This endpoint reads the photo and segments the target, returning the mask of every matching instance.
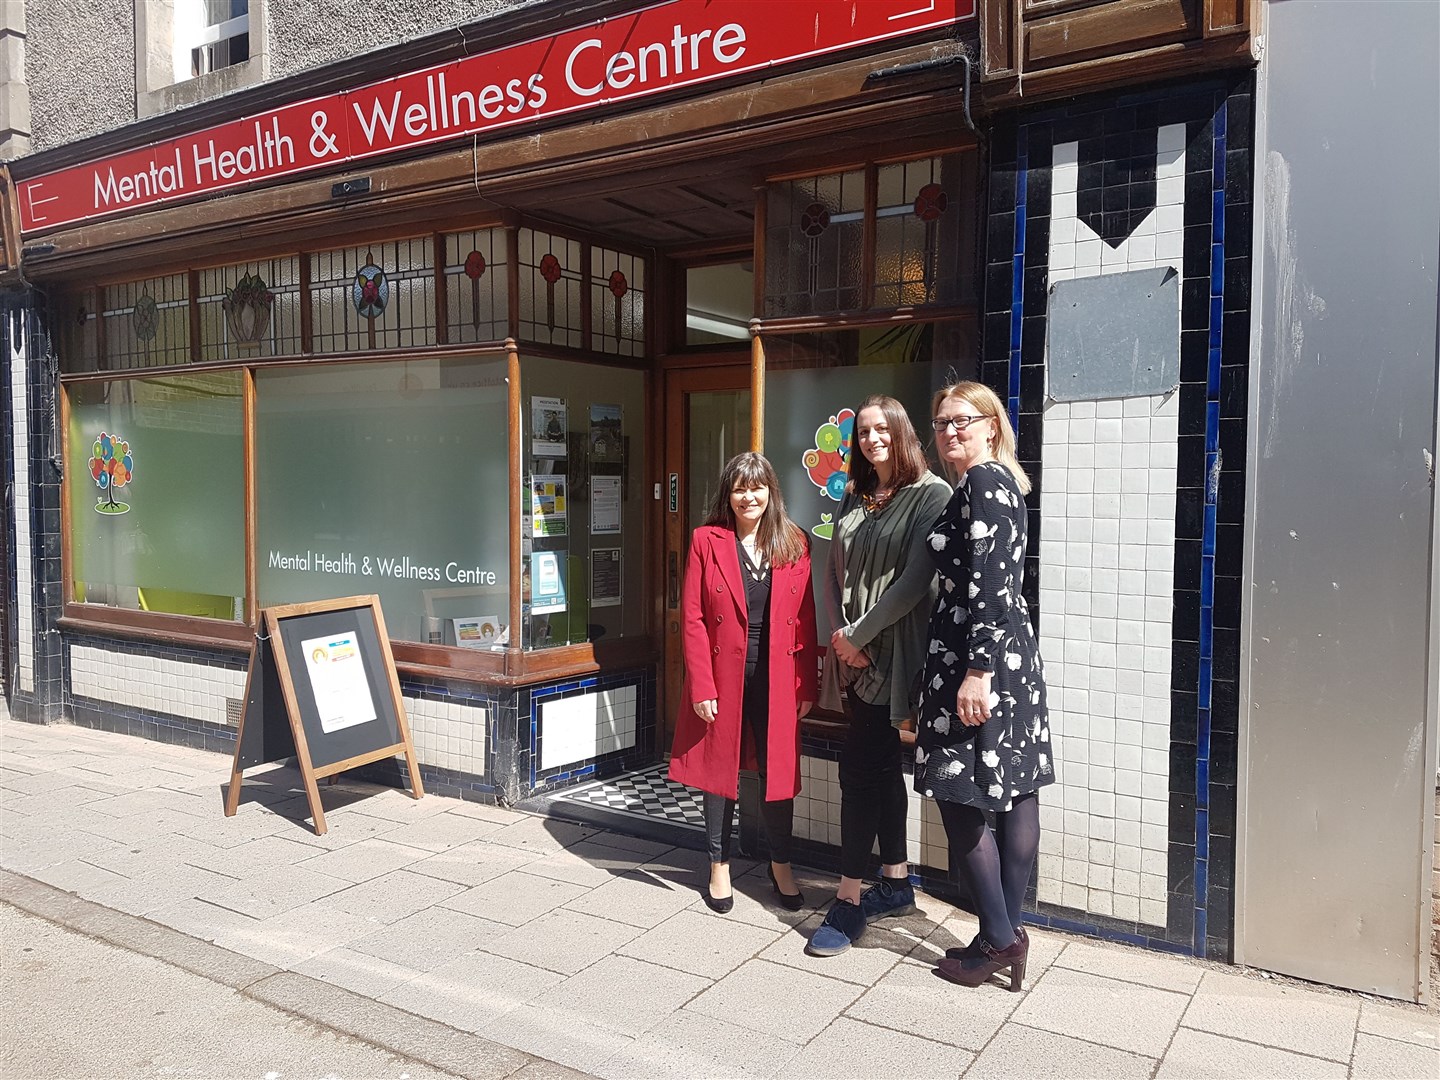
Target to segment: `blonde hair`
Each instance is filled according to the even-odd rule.
[[[994,458],[1009,470],[1023,495],[1031,491],[1031,482],[1016,457],[1016,438],[1005,407],[998,395],[988,386],[974,381],[963,381],[942,388],[935,395],[932,402],[932,417],[937,413],[941,404],[948,400],[957,399],[972,408],[976,414],[992,418],[995,424],[995,436],[989,443]]]

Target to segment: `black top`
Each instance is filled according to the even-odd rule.
[[[770,596],[771,575],[768,563],[759,568],[754,564],[737,537],[737,553],[745,585],[748,631],[746,662],[747,677],[753,673],[764,656],[768,642],[768,607]]]

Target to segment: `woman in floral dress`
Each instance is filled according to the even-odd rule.
[[[1039,842],[1038,788],[1054,781],[1042,662],[1021,592],[1027,539],[1026,495],[1031,485],[1015,457],[1015,437],[1002,403],[989,387],[964,381],[937,393],[932,424],[940,457],[958,476],[956,491],[929,538],[931,555],[940,573],[940,593],[931,617],[916,756],[915,788],[938,803],[952,855],[957,856],[980,918],[980,935],[968,948],[951,950],[936,968],[941,977],[974,987],[998,971],[1009,969],[1012,991],[1021,987],[1028,945],[1020,912]],[[994,832],[986,824],[986,811],[994,814]]]

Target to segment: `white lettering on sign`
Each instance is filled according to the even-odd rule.
[[[18,180],[21,231],[26,233],[310,171],[460,137],[496,133],[505,127],[744,74],[764,79],[779,66],[906,36],[947,30],[975,15],[975,0],[858,0],[818,4],[756,3],[751,0],[665,0],[544,37],[513,43],[375,82],[284,105],[111,155]]]
[[[571,50],[565,65],[565,81],[572,92],[583,97],[592,97],[602,92],[607,85],[614,90],[624,90],[633,85],[642,86],[676,76],[700,74],[709,58],[719,65],[736,64],[745,54],[746,31],[739,23],[728,23],[716,30],[706,29],[687,32],[681,24],[675,24],[669,41],[656,41],[641,45],[636,51],[620,50],[603,56],[604,44],[600,38],[590,38],[580,42]]]
[[[466,566],[452,559],[443,566],[418,563],[410,555],[392,556],[355,555],[349,552],[334,554],[312,550],[290,552],[273,549],[268,552],[268,569],[362,577],[378,575],[399,580],[430,581],[447,581],[458,584],[495,586],[499,584],[499,573],[474,565]]]

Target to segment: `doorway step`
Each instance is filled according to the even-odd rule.
[[[597,825],[635,836],[692,848],[704,847],[704,821],[700,792],[668,780],[666,762],[535,797],[518,805],[520,809],[587,824]]]

